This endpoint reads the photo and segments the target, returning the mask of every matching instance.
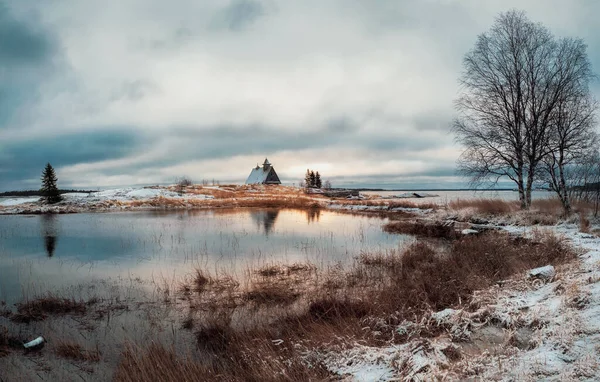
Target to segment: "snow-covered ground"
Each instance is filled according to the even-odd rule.
[[[564,224],[549,228],[583,251],[575,265],[562,267],[552,282],[535,286],[525,283],[525,289],[499,288],[494,293],[494,301],[475,313],[449,309],[431,314],[427,324],[442,325],[449,334],[432,339],[418,337],[405,344],[383,347],[371,347],[360,345],[341,351],[321,354],[329,370],[355,381],[396,381],[457,380],[461,379],[509,381],[532,380],[562,381],[567,380],[598,380],[600,373],[600,253],[600,237],[578,232],[578,227],[572,224]],[[533,227],[506,227],[509,232],[526,236],[536,234]],[[488,349],[468,352],[469,345],[481,341],[493,342]],[[414,323],[405,323],[396,329],[400,334],[410,331]],[[451,356],[466,353],[458,361]]]
[[[213,199],[213,195],[195,194],[179,194],[164,188],[122,188],[88,193],[69,193],[63,194],[63,201],[53,206],[46,206],[39,203],[40,197],[18,197],[0,198],[0,207],[2,207],[2,213],[43,212],[53,211],[78,212],[85,211],[91,207],[96,207],[105,203],[112,202],[148,201],[159,198],[179,199],[183,201],[190,200],[200,200]]]
[[[6,206],[4,207],[13,206],[35,202],[39,200],[39,197],[9,197],[7,198],[0,198],[0,206]]]

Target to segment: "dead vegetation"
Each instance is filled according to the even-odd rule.
[[[18,338],[10,334],[7,328],[3,326],[0,326],[0,358],[5,356],[9,354],[13,350],[18,349],[22,349],[23,344]]]
[[[473,209],[476,213],[484,215],[494,215],[505,214],[518,211],[519,207],[518,201],[511,201],[499,199],[491,199],[481,198],[479,199],[460,199],[454,200],[448,203],[448,207],[450,210]]]
[[[454,239],[459,236],[453,224],[445,224],[441,222],[419,221],[421,220],[412,221],[393,221],[383,226],[383,231],[390,233],[413,235],[420,237],[440,238],[447,239]]]
[[[195,310],[203,313],[196,317],[195,344],[203,356],[200,361],[158,344],[135,350],[130,346],[123,353],[116,380],[123,381],[141,381],[156,375],[167,380],[182,378],[235,381],[310,380],[326,380],[331,377],[318,362],[309,363],[301,349],[329,346],[337,342],[343,347],[344,337],[372,345],[407,340],[396,332],[396,326],[404,320],[417,321],[431,312],[451,307],[469,309],[475,291],[485,289],[497,282],[536,266],[565,263],[576,256],[559,237],[539,232],[533,239],[515,238],[500,232],[487,232],[479,235],[450,239],[443,249],[418,241],[401,250],[382,253],[363,253],[350,270],[336,269],[306,272],[306,266],[268,265],[250,273],[256,276],[246,287],[232,287],[217,301],[211,291],[219,278],[202,277],[203,292],[191,300]],[[422,336],[437,336],[445,330],[443,326],[428,325]],[[293,269],[309,275],[299,288]],[[460,352],[449,350],[448,359],[461,360]],[[262,308],[262,313],[250,306]]]
[[[55,354],[59,357],[76,361],[93,362],[98,362],[100,359],[100,353],[97,349],[95,350],[90,350],[86,349],[79,344],[73,341],[69,341],[59,340],[59,341],[55,348]]]
[[[461,221],[476,221],[491,219],[510,224],[525,225],[555,225],[561,220],[574,218],[571,216],[566,216],[560,200],[554,197],[539,199],[534,199],[529,210],[521,210],[519,202],[514,200],[490,199],[459,199],[451,201],[447,204],[447,213],[454,214]],[[594,206],[590,203],[582,201],[573,201],[573,212],[583,218],[582,221],[594,211]]]
[[[45,296],[21,303],[17,304],[17,312],[10,315],[10,319],[15,322],[22,323],[28,323],[32,321],[40,321],[44,320],[50,315],[77,314],[81,315],[85,313],[88,305],[83,301],[78,301],[74,299],[60,298],[49,293]]]
[[[114,380],[118,382],[138,382],[154,380],[165,381],[247,381],[251,382],[300,381],[323,381],[330,380],[330,373],[321,364],[308,364],[305,360],[285,346],[278,346],[265,338],[257,337],[252,341],[237,339],[229,337],[232,333],[213,330],[202,334],[199,339],[204,343],[211,343],[211,349],[218,353],[227,350],[227,355],[216,359],[206,360],[199,360],[183,355],[178,356],[174,349],[153,343],[144,348],[137,348],[132,345],[128,345],[122,355]]]

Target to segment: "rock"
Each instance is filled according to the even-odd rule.
[[[545,281],[549,281],[553,279],[555,275],[556,274],[555,269],[552,265],[548,265],[546,266],[533,269],[528,272],[528,277],[531,279],[539,279]]]

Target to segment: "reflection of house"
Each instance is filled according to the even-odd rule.
[[[255,210],[250,212],[251,218],[259,228],[263,228],[266,236],[267,234],[267,237],[273,228],[279,212],[278,210]]]
[[[258,165],[254,168],[252,170],[249,176],[246,181],[246,184],[281,184],[281,182],[273,167],[266,157],[262,167]]]

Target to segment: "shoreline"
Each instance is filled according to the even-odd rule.
[[[397,215],[382,228],[387,233],[412,235],[418,238],[395,251],[356,253],[352,266],[321,269],[313,264],[272,263],[247,270],[247,280],[192,267],[188,276],[170,279],[98,280],[61,291],[29,296],[14,307],[0,306],[0,361],[11,375],[35,376],[36,372],[53,379],[68,379],[72,375],[89,380],[143,381],[168,370],[168,380],[191,378],[242,381],[250,375],[257,380],[329,380],[340,378],[357,381],[393,381],[399,378],[423,380],[507,377],[521,379],[546,377],[578,379],[598,375],[600,364],[586,356],[600,347],[600,326],[596,318],[600,309],[600,277],[596,274],[600,258],[599,221],[584,224],[584,215],[560,216],[559,204],[542,201],[530,211],[519,211],[516,203],[509,201],[472,200],[422,208],[406,200],[355,199],[333,200],[319,196],[309,197],[284,188],[229,190],[211,188],[199,198],[203,208],[290,208],[303,209],[320,208],[347,213],[389,213]],[[189,208],[178,198],[162,197],[151,199],[102,201],[114,205],[105,212],[140,211],[146,209],[174,210]],[[19,350],[20,342],[40,336],[48,337],[47,346],[31,357]],[[528,275],[532,269],[550,265],[555,275],[536,284]]]

